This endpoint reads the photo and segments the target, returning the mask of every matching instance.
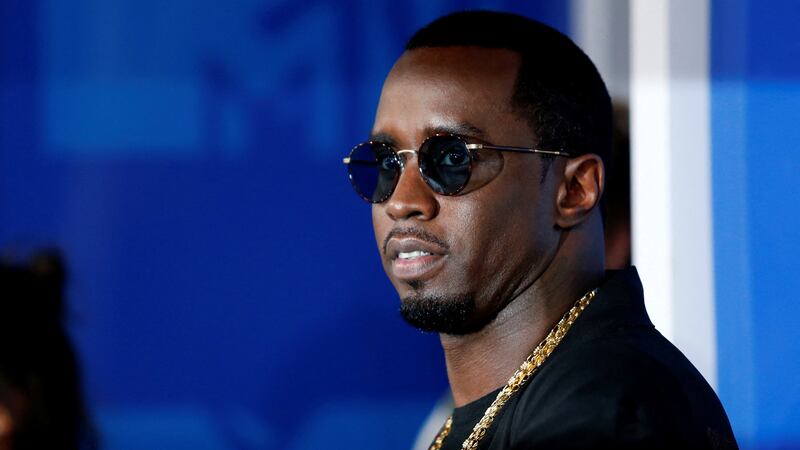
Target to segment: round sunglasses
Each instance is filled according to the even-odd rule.
[[[456,195],[464,189],[469,181],[476,158],[475,151],[483,149],[523,153],[534,153],[570,157],[569,153],[561,151],[540,150],[533,148],[514,147],[467,143],[462,137],[451,135],[438,134],[429,137],[423,142],[418,150],[410,149],[396,150],[387,143],[370,141],[362,143],[353,148],[348,157],[342,160],[347,165],[350,182],[358,195],[369,203],[381,203],[388,199],[394,191],[404,167],[404,160],[401,155],[405,153],[416,153],[418,157],[418,167],[422,178],[431,189],[438,194],[451,196]]]

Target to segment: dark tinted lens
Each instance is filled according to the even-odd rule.
[[[366,200],[372,203],[379,203],[391,196],[400,173],[400,166],[396,154],[387,146],[382,144],[364,143],[355,148],[351,153],[348,168],[351,182],[357,193]]]
[[[421,153],[419,162],[421,171],[426,178],[426,180],[433,190],[441,194],[452,195],[462,190],[469,180],[471,168],[471,156],[464,142],[458,138],[446,136],[435,136],[428,139],[424,144]]]

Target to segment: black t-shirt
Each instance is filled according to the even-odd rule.
[[[627,449],[738,449],[728,419],[715,393],[685,356],[654,328],[645,311],[641,286],[636,269],[631,269],[609,273],[597,296],[576,321],[558,347],[525,386],[511,398],[499,414],[479,446],[481,450],[574,449],[604,448]],[[452,428],[442,447],[447,450],[458,450],[500,389],[454,410]]]

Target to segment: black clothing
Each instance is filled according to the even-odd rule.
[[[479,449],[586,449],[590,448],[639,449],[737,449],[728,419],[715,393],[685,356],[655,329],[645,310],[641,283],[634,267],[623,271],[611,272],[593,300],[572,326],[560,344],[526,385],[509,400],[480,444]],[[452,429],[442,449],[458,450],[499,390],[454,410]]]

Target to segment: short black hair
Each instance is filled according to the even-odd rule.
[[[612,142],[612,106],[607,89],[595,66],[584,52],[564,34],[540,22],[514,14],[488,11],[462,11],[441,17],[416,32],[406,44],[406,51],[429,47],[470,46],[514,51],[522,56],[512,100],[514,109],[528,122],[538,139],[535,145],[540,149],[561,150],[576,154],[595,153],[607,162]]]

